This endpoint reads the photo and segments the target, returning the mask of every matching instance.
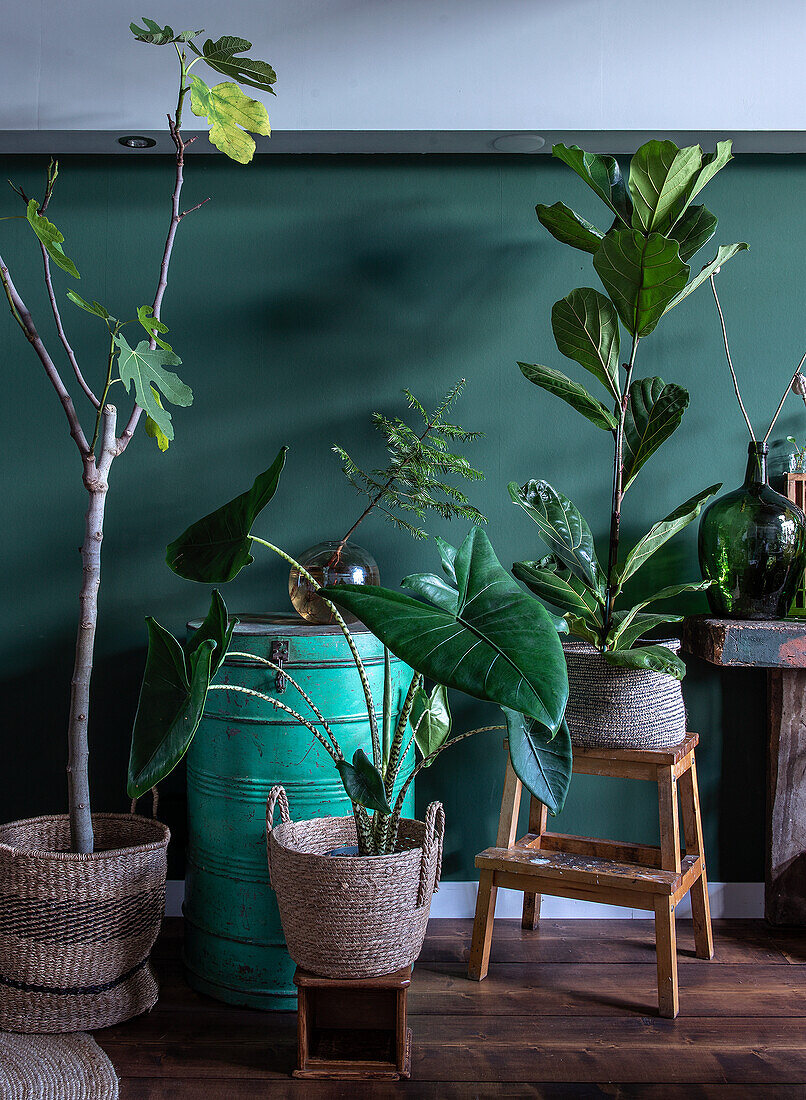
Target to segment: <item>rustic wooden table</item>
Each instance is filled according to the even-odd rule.
[[[766,668],[768,672],[769,747],[768,752],[767,841],[765,913],[768,921],[776,925],[806,926],[806,620],[795,619],[769,622],[720,619],[697,615],[684,621],[683,650],[718,666]]]

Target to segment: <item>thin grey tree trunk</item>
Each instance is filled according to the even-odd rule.
[[[91,456],[85,462],[84,482],[89,495],[81,554],[83,576],[79,599],[79,618],[71,693],[68,735],[68,796],[72,850],[81,854],[93,853],[94,845],[90,798],[88,726],[91,679],[97,623],[98,597],[101,575],[101,550],[109,468],[115,453],[115,431],[116,415],[114,406],[106,405],[103,411],[103,426],[98,460]]]

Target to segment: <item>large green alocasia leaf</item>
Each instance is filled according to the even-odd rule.
[[[239,37],[223,36],[215,42],[209,39],[204,43],[201,52],[192,42],[190,48],[214,70],[238,82],[276,95],[272,86],[276,81],[276,75],[271,65],[265,62],[240,55],[251,49],[252,43]]]
[[[586,152],[575,145],[568,147],[563,144],[556,144],[552,150],[553,156],[561,160],[575,171],[625,225],[629,225],[632,211],[631,204],[619,165],[613,157]]]
[[[621,399],[619,371],[620,344],[618,318],[613,305],[601,292],[592,288],[578,288],[553,305],[551,317],[553,334],[559,351],[582,366],[597,378],[609,391],[617,402]]]
[[[722,487],[722,483],[717,483],[694,495],[675,509],[667,517],[655,524],[639,541],[632,549],[616,574],[618,582],[622,585],[641,568],[646,561],[670,539],[699,516],[704,504]]]
[[[689,403],[688,391],[674,384],[666,384],[657,376],[634,381],[630,387],[624,427],[623,478],[624,492],[629,487],[640,469],[649,458],[677,428]]]
[[[119,350],[118,359],[118,374],[128,393],[133,382],[137,404],[141,406],[169,441],[174,438],[171,416],[155,398],[154,389],[158,390],[166,400],[177,406],[186,407],[193,403],[192,390],[174,373],[165,369],[165,365],[176,366],[181,364],[181,359],[171,351],[162,348],[150,349],[147,341],[141,341],[133,349],[122,334],[117,334],[113,338]]]
[[[417,596],[452,613],[457,611],[459,603],[459,595],[456,585],[456,580],[449,581],[435,574],[413,574],[405,577],[401,582],[401,586]]]
[[[457,553],[457,549],[439,536],[434,536],[434,540],[440,554],[442,569],[445,574],[454,585],[456,584],[455,561]]]
[[[324,596],[362,621],[390,651],[417,671],[436,683],[526,714],[546,726],[552,735],[560,727],[567,700],[568,685],[563,651],[551,619],[539,601],[526,594],[502,568],[483,529],[474,526],[460,548],[455,560],[459,599],[456,612],[429,605],[401,593],[370,585],[340,585],[321,590]]]
[[[201,720],[209,684],[225,658],[237,620],[229,621],[225,604],[218,591],[213,591],[209,612],[199,628],[183,647],[173,636],[152,618],[148,618],[148,653],[132,735],[127,788],[130,798],[139,797],[165,778],[185,755]]]
[[[722,266],[731,259],[739,252],[748,249],[748,244],[740,242],[725,246],[719,246],[716,257],[702,268],[700,272],[689,282],[668,302],[663,312],[667,313],[686,298]]]
[[[385,794],[383,777],[361,748],[356,748],[351,764],[343,758],[337,762],[336,766],[348,797],[352,803],[377,811],[388,816],[392,811]]]
[[[560,242],[592,254],[598,250],[603,234],[593,225],[561,202],[549,206],[539,203],[535,209],[540,222]]]
[[[628,184],[633,203],[632,227],[646,234],[653,232],[667,233],[683,209],[702,164],[702,149],[698,146],[680,148],[672,141],[651,140],[640,147],[632,158]]]
[[[596,555],[593,537],[587,522],[574,504],[545,481],[532,479],[521,487],[514,481],[508,484],[508,491],[513,502],[524,510],[537,525],[543,539],[551,551],[563,561],[570,571],[596,593],[602,594],[603,588],[602,574]]]
[[[602,600],[586,584],[573,574],[552,555],[548,556],[536,562],[523,561],[513,563],[513,574],[526,585],[537,597],[563,613],[581,617],[591,625],[602,627],[601,610]]]
[[[508,733],[510,757],[514,771],[526,788],[546,806],[552,816],[559,814],[564,805],[570,783],[572,771],[572,749],[569,731],[564,720],[555,736],[550,737],[545,727],[512,710],[504,708]]]
[[[534,384],[559,397],[596,426],[607,431],[615,432],[617,428],[617,421],[611,412],[597,399],[592,396],[581,384],[574,381],[558,370],[535,364],[526,364],[519,361],[518,366],[526,379]]]
[[[415,730],[415,740],[422,757],[426,758],[440,748],[451,734],[452,719],[448,701],[447,688],[437,683],[429,696],[422,687],[418,689],[411,712],[411,723]],[[431,763],[423,765],[427,768]]]
[[[624,325],[633,336],[646,337],[652,332],[669,304],[684,288],[690,272],[689,267],[680,259],[678,242],[653,232],[648,237],[638,230],[612,229],[606,235],[599,250],[593,258],[593,264]]]
[[[689,207],[667,235],[678,241],[680,258],[686,262],[713,237],[719,220],[703,204]]]
[[[254,133],[268,136],[271,132],[267,111],[262,103],[247,96],[234,82],[223,82],[210,88],[197,76],[191,74],[191,111],[199,117],[207,117],[210,124],[209,141],[233,160],[244,165],[252,160],[256,145],[250,134]]]
[[[288,448],[284,446],[280,450],[272,465],[256,478],[251,488],[192,525],[167,548],[166,560],[172,571],[185,578],[205,583],[225,583],[234,578],[242,568],[252,562],[250,531],[256,517],[274,496],[283,469]]]
[[[49,257],[56,265],[74,278],[80,279],[80,275],[73,261],[65,255],[62,246],[65,238],[61,232],[44,216],[39,213],[39,206],[36,199],[30,199],[27,204],[26,217],[33,230],[45,249]]]
[[[615,666],[660,672],[674,677],[681,681],[685,675],[685,664],[678,656],[665,646],[659,645],[651,645],[644,647],[604,651],[603,656],[606,661]]]

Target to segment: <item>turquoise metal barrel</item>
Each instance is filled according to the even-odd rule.
[[[212,691],[187,758],[188,823],[184,958],[187,980],[193,988],[230,1003],[266,1009],[290,1010],[296,1007],[296,991],[292,981],[294,966],[287,953],[274,893],[269,886],[264,834],[266,797],[277,782],[286,787],[293,819],[346,815],[352,811],[331,758],[306,728],[267,702],[241,692]],[[346,642],[338,627],[309,624],[294,616],[241,616],[229,650],[253,654],[282,665],[316,703],[349,760],[358,746],[371,755],[371,742],[363,692]],[[244,658],[228,657],[213,683],[243,686],[273,695],[316,724],[314,714],[293,686],[272,671]],[[380,712],[384,677],[383,648],[376,638],[357,624],[352,630]],[[391,661],[394,713],[397,718],[411,679],[411,669],[393,657]],[[414,762],[412,748],[401,770],[401,783],[409,774]],[[407,795],[404,814],[413,816],[413,783]]]

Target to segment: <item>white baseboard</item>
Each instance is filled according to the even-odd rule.
[[[712,918],[762,918],[764,914],[764,883],[727,883],[713,882],[708,884]],[[548,896],[544,896],[541,909],[542,917],[558,919],[648,919],[649,914],[645,911]],[[478,883],[447,881],[442,883],[432,900],[431,918],[473,918]],[[506,889],[499,889],[495,916],[502,918],[521,918],[522,893]],[[166,916],[180,916],[184,892],[184,880],[169,880],[167,884]],[[687,896],[676,909],[677,915],[684,919],[691,916],[689,900]]]

